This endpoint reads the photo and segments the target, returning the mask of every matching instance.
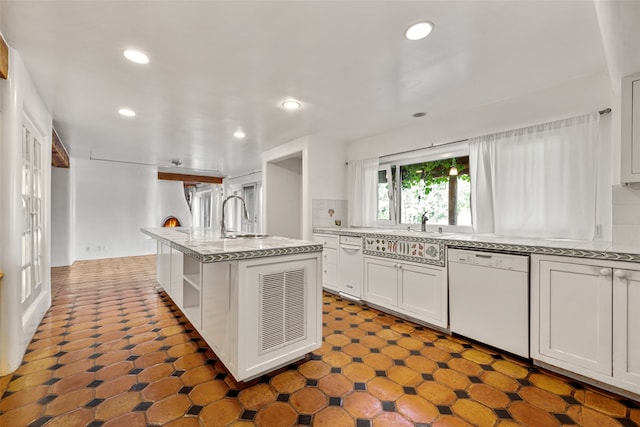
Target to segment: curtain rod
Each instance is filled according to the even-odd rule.
[[[468,137],[467,139],[463,139],[459,140],[446,142],[442,143],[433,143],[427,146],[419,148],[404,151],[382,156],[379,157],[380,160],[385,158],[409,153],[419,151],[430,148],[444,146],[468,141]],[[600,115],[612,113],[612,108],[607,107],[607,108],[597,111]],[[347,164],[348,166],[348,161]]]
[[[89,160],[98,161],[111,162],[118,163],[131,164],[149,166],[153,166],[157,167],[159,165],[155,164],[154,164],[139,162],[121,160],[111,159],[100,158],[94,157],[92,156],[92,152],[90,152]]]

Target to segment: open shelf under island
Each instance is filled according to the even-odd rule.
[[[238,235],[227,239],[213,229],[176,228],[141,228],[143,233],[157,240],[158,251],[157,276],[158,282],[213,350],[237,381],[247,381],[302,358],[308,353],[320,347],[322,343],[321,260],[322,244],[273,236]]]

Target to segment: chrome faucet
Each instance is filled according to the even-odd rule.
[[[246,207],[246,204],[244,200],[241,196],[235,195],[230,195],[223,201],[222,208],[221,234],[224,236],[228,230],[226,229],[225,224],[225,206],[228,200],[232,198],[236,198],[240,200],[242,202],[244,219],[246,220],[248,219],[248,215]]]
[[[421,218],[421,230],[422,232],[426,232],[426,222],[428,221],[427,212],[424,212]]]

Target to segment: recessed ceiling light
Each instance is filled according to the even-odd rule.
[[[245,136],[246,136],[244,132],[240,130],[237,130],[233,135],[234,137],[240,139],[245,138]]]
[[[149,59],[148,56],[141,52],[134,50],[125,50],[123,53],[126,58],[132,62],[140,64],[145,64],[149,63]]]
[[[424,38],[428,36],[431,32],[434,26],[434,24],[428,21],[424,21],[411,25],[405,32],[405,37],[410,40],[419,40]]]
[[[302,106],[301,105],[298,101],[292,100],[287,100],[282,103],[282,107],[288,110],[295,110],[300,108]]]
[[[132,110],[127,108],[122,108],[118,110],[119,114],[120,114],[127,117],[133,117],[137,114]]]

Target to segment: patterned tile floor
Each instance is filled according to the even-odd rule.
[[[72,267],[53,268],[54,302],[30,344],[22,365],[12,376],[0,377],[0,426],[144,426],[155,425],[190,426],[247,425],[280,426],[303,425],[330,426],[513,426],[517,425],[540,426],[578,425],[603,427],[640,425],[640,403],[604,392],[545,371],[487,349],[325,294],[323,305],[324,345],[303,361],[246,384],[237,384],[196,332],[155,283],[155,257],[134,257],[76,263]]]

